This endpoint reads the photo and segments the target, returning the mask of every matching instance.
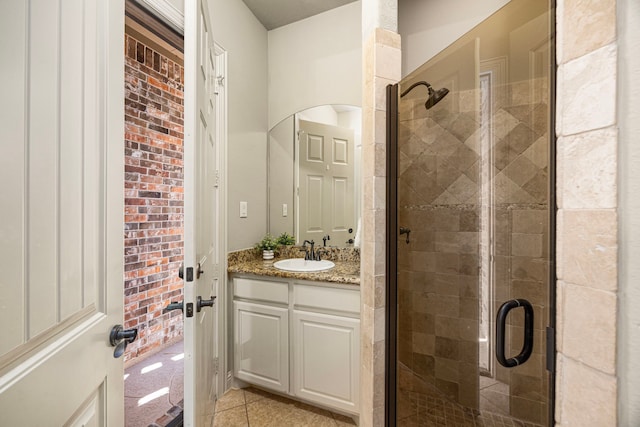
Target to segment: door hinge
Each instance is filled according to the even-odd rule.
[[[551,327],[546,327],[546,368],[550,373],[555,373],[556,357],[556,348],[555,329]]]
[[[213,366],[214,374],[217,374],[219,370],[219,359],[220,358],[216,357],[213,360]]]
[[[220,183],[220,174],[219,170],[216,170],[215,173],[215,180],[214,187],[219,187]]]

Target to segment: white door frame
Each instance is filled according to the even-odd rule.
[[[230,312],[227,302],[227,253],[228,249],[227,234],[227,138],[227,111],[228,106],[227,89],[227,51],[220,45],[214,41],[216,76],[216,127],[218,169],[219,201],[219,208],[217,226],[218,247],[221,255],[220,264],[220,273],[218,294],[218,316],[216,324],[216,345],[218,364],[218,375],[217,394],[219,398],[231,385],[232,377],[228,354],[229,342],[227,331],[228,317]]]

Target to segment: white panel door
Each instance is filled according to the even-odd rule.
[[[5,84],[0,112],[2,155],[0,159],[0,179],[3,184],[0,202],[0,319],[3,327],[0,343],[0,424],[4,426],[123,425],[123,361],[115,358],[109,342],[109,332],[114,325],[123,323],[123,138],[124,132],[123,77],[124,1],[80,0],[5,0],[0,3],[0,56],[4,58],[0,73]]]
[[[209,12],[206,0],[186,0],[185,5],[185,137],[184,141],[185,265],[185,332],[184,421],[186,426],[208,426],[212,422],[217,391],[216,330],[217,305],[215,301],[220,278],[217,221],[219,209],[219,196],[216,174],[218,167],[218,152],[216,126],[215,51],[209,19]]]
[[[289,391],[289,361],[288,308],[269,306],[246,302],[234,301],[234,368],[236,377],[247,382],[285,393]]]
[[[311,240],[318,241],[328,234],[334,245],[343,245],[348,239],[354,237],[347,231],[356,227],[354,185],[354,133],[351,129],[300,120],[299,157],[299,187],[298,210],[299,220],[298,241]]]
[[[293,378],[294,395],[308,400],[354,413],[358,413],[359,395],[359,319],[294,310],[293,315],[293,353],[294,357]]]

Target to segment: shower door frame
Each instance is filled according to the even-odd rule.
[[[397,414],[397,331],[398,321],[397,276],[398,211],[397,206],[398,199],[397,186],[398,173],[397,168],[398,153],[399,83],[386,86],[386,219],[386,244],[385,256],[386,261],[385,272],[386,277],[385,356],[385,427],[396,426]],[[556,44],[557,27],[555,18],[556,0],[550,0],[550,29],[549,42],[550,52],[549,89],[549,123],[548,130],[550,139],[548,176],[549,206],[549,255],[548,262],[549,302],[549,316],[546,331],[546,367],[550,375],[548,393],[548,417],[549,425],[554,425],[555,421],[556,335],[556,285],[557,281],[556,270],[557,215],[556,178],[556,168],[557,136],[555,132],[556,126],[556,77],[557,73]]]

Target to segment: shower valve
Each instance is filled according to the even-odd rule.
[[[406,234],[406,243],[409,244],[410,242],[410,237],[411,229],[404,227],[400,227],[400,235]]]

